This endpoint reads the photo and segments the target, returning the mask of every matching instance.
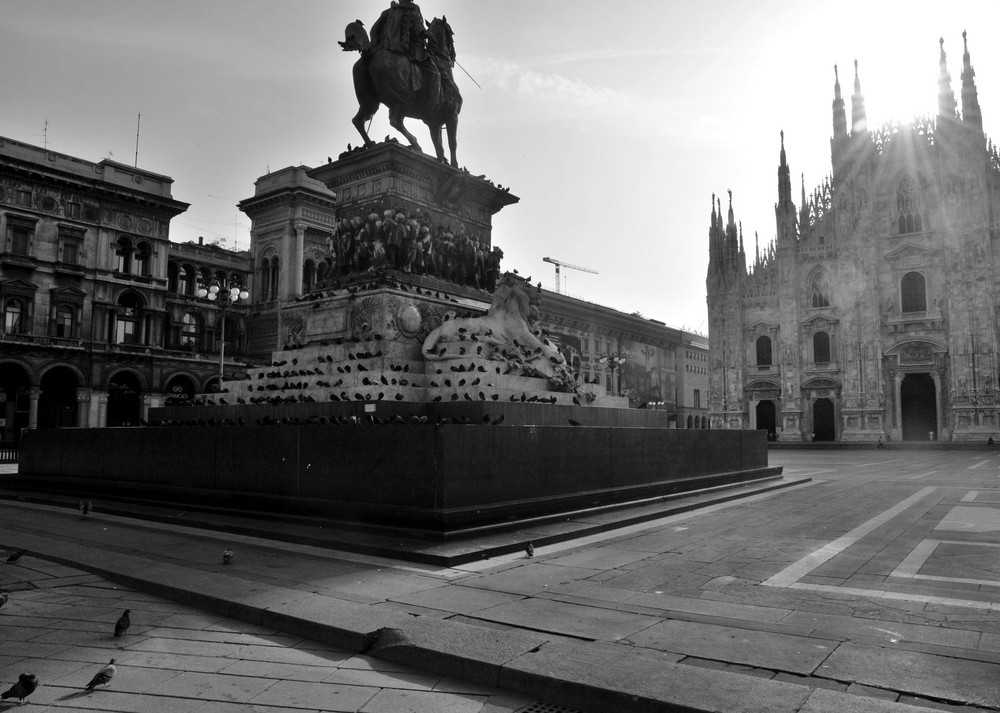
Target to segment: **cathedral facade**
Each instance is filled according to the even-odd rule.
[[[710,331],[710,372],[709,415],[712,428],[765,429],[779,441],[980,440],[1000,438],[998,371],[1000,279],[1000,155],[985,134],[968,46],[964,50],[959,107],[941,40],[937,115],[869,130],[856,62],[850,124],[835,67],[831,175],[808,197],[803,183],[799,207],[794,203],[783,135],[779,159],[775,241],[748,261],[730,199],[725,217],[721,201],[713,197],[707,291]]]

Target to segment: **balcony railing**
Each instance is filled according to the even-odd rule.
[[[38,260],[32,256],[8,252],[0,253],[0,264],[24,268],[33,270],[37,267]]]

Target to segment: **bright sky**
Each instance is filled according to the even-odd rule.
[[[465,101],[459,124],[459,164],[506,187],[522,199],[495,216],[493,239],[505,252],[504,266],[554,287],[554,267],[541,261],[546,256],[599,271],[596,275],[563,268],[564,291],[597,303],[702,332],[707,331],[705,289],[711,196],[732,189],[736,218],[741,221],[749,260],[757,231],[762,251],[774,237],[779,133],[783,129],[796,203],[803,172],[808,193],[830,172],[829,140],[832,134],[833,64],[838,64],[849,118],[854,59],[858,60],[870,127],[937,111],[938,38],[943,36],[956,96],[960,96],[963,29],[967,31],[987,134],[1000,123],[1000,46],[991,35],[1000,13],[995,0],[837,2],[757,0],[624,0],[614,3],[585,0],[474,2],[458,0],[422,0],[424,18],[446,15],[455,32],[458,61],[478,83],[455,71]],[[2,0],[4,39],[0,44],[0,86],[4,89],[1,135],[89,160],[135,161],[137,117],[141,114],[137,165],[174,178],[173,196],[192,206],[171,224],[172,240],[225,239],[227,248],[249,246],[249,220],[235,208],[265,171],[301,164],[316,166],[360,141],[350,121],[356,110],[350,69],[357,56],[339,49],[346,23],[360,18],[369,28],[389,2],[366,0]],[[376,115],[370,134],[379,140],[392,132],[384,108]],[[410,119],[411,131],[429,149],[426,127]]]

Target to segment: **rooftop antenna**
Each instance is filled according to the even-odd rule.
[[[43,148],[47,150],[47,131],[48,121],[46,118],[43,123],[43,130],[41,134],[43,138]]]
[[[138,155],[139,137],[139,133],[141,117],[141,111],[137,116],[136,146],[135,151],[135,160],[134,167],[138,168],[137,167]]]

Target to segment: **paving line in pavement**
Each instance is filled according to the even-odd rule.
[[[907,479],[918,479],[923,478],[936,473],[936,472],[938,472],[933,470],[926,473],[910,476],[909,475]]]
[[[833,585],[813,584],[796,582],[786,586],[790,588],[835,593],[839,595],[852,595],[866,597],[920,602],[927,604],[935,604],[985,610],[991,612],[1000,612],[1000,602],[994,602],[958,599],[954,598],[895,592],[880,590],[845,587]]]
[[[968,469],[975,469],[987,464],[989,462],[985,459],[979,461],[968,467]]]
[[[810,572],[834,557],[929,494],[938,488],[932,487],[925,487],[913,495],[855,528],[843,536],[816,550],[763,582],[764,586],[788,587],[795,583]]]

